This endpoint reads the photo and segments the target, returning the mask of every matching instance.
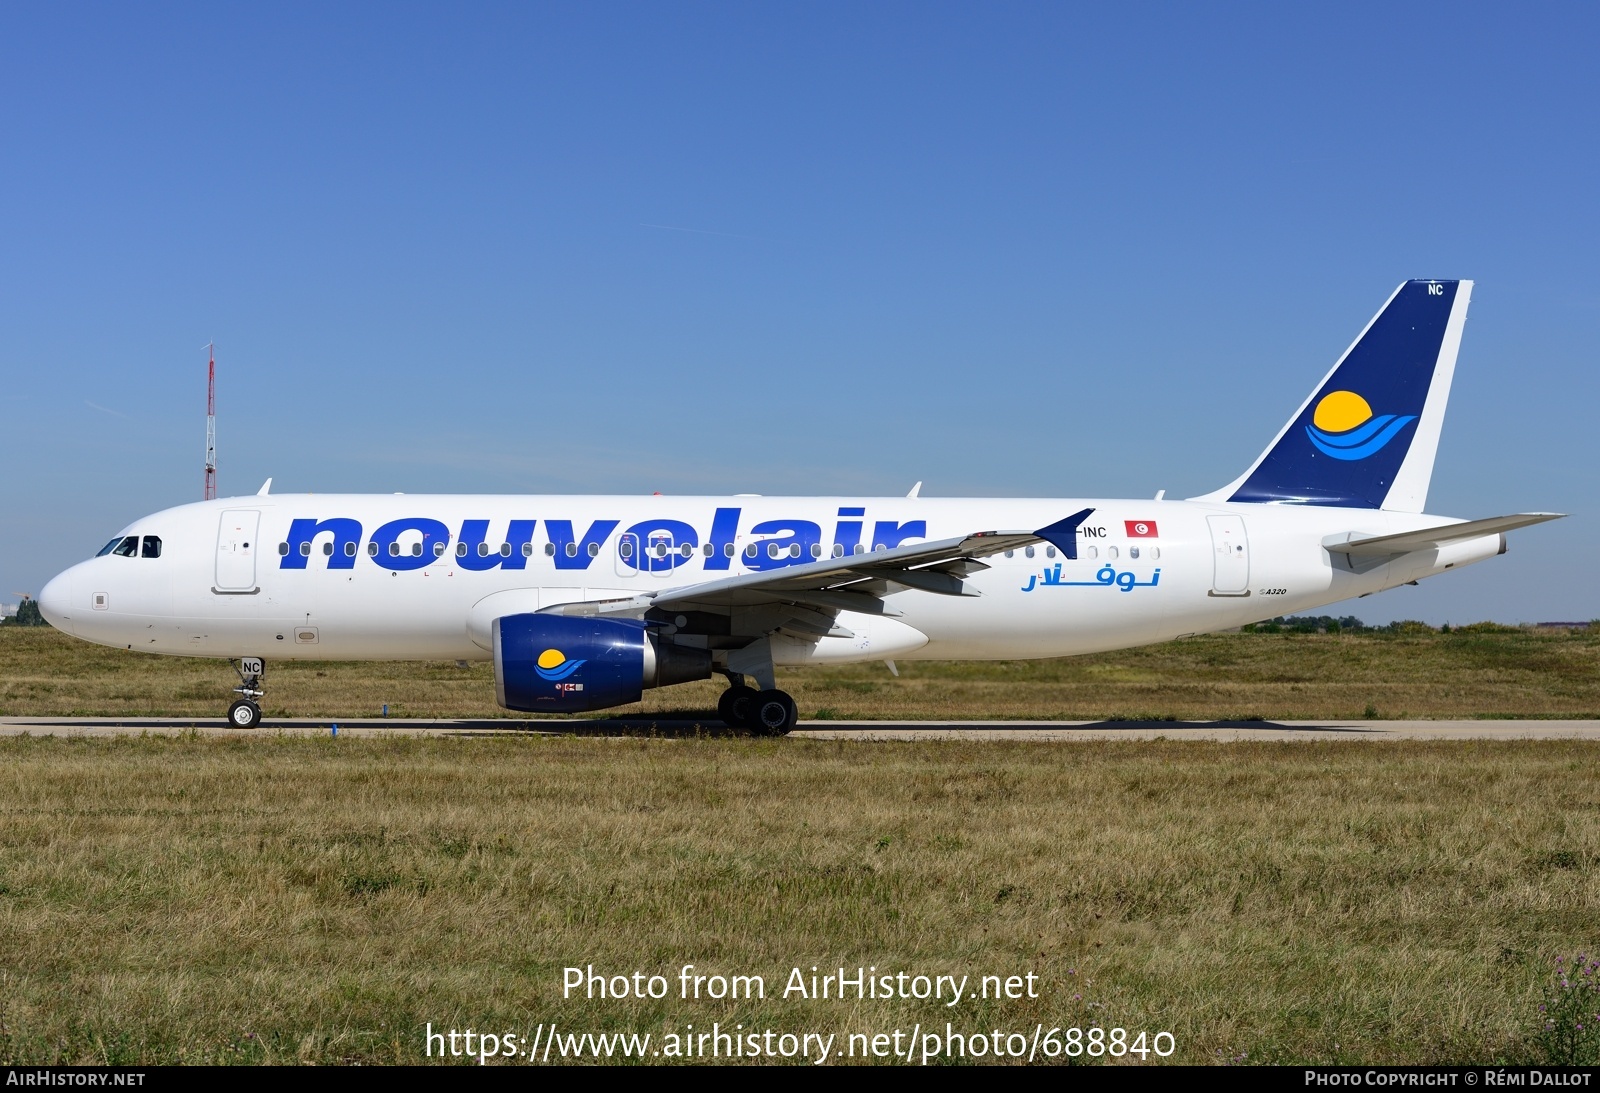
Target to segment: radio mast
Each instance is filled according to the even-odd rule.
[[[208,365],[208,382],[204,500],[213,500],[217,497],[216,475],[216,445],[214,396],[215,392],[215,373],[214,344],[208,343],[209,360]]]

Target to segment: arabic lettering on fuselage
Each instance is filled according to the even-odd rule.
[[[737,552],[743,569],[761,571],[808,563],[823,557],[860,554],[889,549],[927,536],[926,520],[873,520],[869,538],[865,507],[839,507],[831,543],[824,540],[821,523],[811,520],[779,518],[759,521],[740,531],[742,508],[717,507],[704,539],[690,522],[656,517],[634,523],[618,536],[616,554],[628,566],[646,572],[667,572],[699,557],[706,571],[729,571]],[[359,556],[392,571],[416,570],[442,561],[468,571],[524,570],[533,556],[538,519],[510,519],[503,539],[488,541],[489,519],[466,519],[455,537],[444,522],[424,516],[388,520],[367,536],[361,522],[350,517],[296,517],[279,549],[281,570],[305,570],[313,557],[325,557],[327,569],[354,569]],[[588,570],[622,521],[599,518],[580,531],[571,519],[545,519],[543,555],[559,570]]]
[[[1134,587],[1155,587],[1159,585],[1160,567],[1154,569],[1149,579],[1141,582],[1133,571],[1119,571],[1107,563],[1096,571],[1092,580],[1076,581],[1063,579],[1062,565],[1058,563],[1043,570],[1041,574],[1028,576],[1028,583],[1020,589],[1024,592],[1031,592],[1043,587],[1117,587],[1123,592],[1131,592]]]

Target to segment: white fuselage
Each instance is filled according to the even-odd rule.
[[[160,538],[159,557],[104,554],[69,568],[47,586],[40,603],[54,623],[85,640],[163,654],[280,659],[487,659],[492,618],[575,601],[628,596],[831,556],[970,534],[1037,529],[1085,507],[1094,510],[1079,530],[1077,560],[1044,543],[986,559],[990,568],[967,577],[964,597],[903,590],[886,600],[898,617],[841,615],[848,637],[773,638],[773,661],[782,664],[901,659],[985,660],[1061,656],[1140,645],[1309,609],[1381,590],[1487,558],[1504,549],[1499,534],[1406,554],[1357,571],[1323,545],[1330,536],[1378,536],[1438,525],[1438,517],[1367,509],[1180,501],[1006,499],[416,495],[277,495],[225,499],[180,506],[135,521],[122,535]],[[306,539],[311,522],[325,529]]]

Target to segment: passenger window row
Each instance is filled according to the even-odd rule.
[[[1127,548],[1129,560],[1138,560],[1142,557],[1152,561],[1160,559],[1160,548],[1152,546],[1146,547],[1131,546]],[[1096,560],[1100,558],[1101,548],[1095,545],[1085,545],[1080,550],[1080,557],[1084,560]],[[1106,559],[1117,559],[1120,555],[1119,547],[1113,545],[1104,548]],[[1036,548],[1031,545],[1022,549],[1023,556],[1030,559],[1036,557]],[[1055,558],[1057,554],[1056,547],[1050,546],[1044,550],[1046,558]],[[1006,550],[1003,556],[1009,559],[1014,557],[1018,551]]]
[[[411,544],[409,549],[403,550],[398,542],[391,542],[387,552],[390,557],[405,554],[415,557],[421,556],[423,551],[421,542]],[[354,557],[358,553],[356,542],[346,541],[342,553],[348,557]],[[495,550],[503,557],[510,557],[514,551],[510,543],[503,543]],[[445,542],[435,542],[433,549],[434,557],[442,557],[447,549]],[[326,557],[334,554],[334,542],[323,542],[321,553]],[[366,553],[375,558],[379,553],[378,543],[368,541]],[[476,552],[480,557],[487,557],[490,552],[488,544],[479,543]],[[302,556],[309,556],[312,552],[310,542],[301,542],[299,551]],[[277,553],[281,556],[287,556],[290,552],[290,543],[280,542]],[[533,552],[532,543],[524,543],[520,549],[524,557],[531,557]],[[458,557],[464,557],[468,554],[467,544],[458,543],[456,553]],[[547,545],[546,553],[553,553],[553,549]],[[591,548],[591,554],[597,553],[597,548]]]
[[[163,541],[156,535],[118,537],[112,540],[95,556],[160,558]],[[793,542],[785,549],[776,542],[768,541],[765,552],[770,560],[785,556],[797,559],[803,555],[801,545]],[[1129,560],[1160,560],[1160,548],[1131,546],[1127,548]],[[418,558],[424,551],[419,541],[404,552],[398,542],[388,544],[388,556],[397,557],[405,553]],[[629,560],[635,551],[632,536],[624,536],[618,544],[618,555]],[[645,550],[658,559],[664,559],[669,551],[667,543],[657,542]],[[1086,544],[1081,551],[1084,560],[1098,560],[1101,547]],[[760,544],[748,543],[743,552],[747,559],[753,560],[760,556]],[[515,547],[509,543],[502,543],[493,550],[506,559],[512,556]],[[693,555],[693,546],[685,542],[674,551],[687,560]],[[812,560],[824,556],[821,542],[812,542],[809,551]],[[475,551],[478,557],[488,557],[492,551],[489,543],[477,543]],[[577,557],[579,549],[578,543],[566,542],[563,549],[567,557]],[[347,540],[342,551],[348,558],[357,554],[357,543]],[[731,559],[737,553],[734,543],[723,543],[723,555]],[[433,552],[435,557],[443,557],[447,550],[445,542],[435,542]],[[599,556],[600,544],[591,542],[585,545],[590,558]],[[455,552],[457,557],[467,557],[469,544],[457,542]],[[331,556],[336,548],[331,539],[322,544],[322,555]],[[845,556],[845,545],[835,543],[830,556],[837,558]],[[556,554],[557,544],[546,542],[542,552],[549,558]],[[1038,547],[1022,547],[1023,557],[1030,559],[1037,557]],[[300,542],[299,550],[302,557],[312,554],[311,542]],[[1046,559],[1057,558],[1057,549],[1054,545],[1042,548]],[[534,554],[533,543],[522,543],[520,549],[525,558]],[[1106,559],[1118,559],[1118,546],[1106,546]],[[715,544],[707,543],[701,549],[706,558],[716,554]],[[367,542],[367,555],[376,557],[379,552],[378,543]],[[290,543],[280,542],[278,552],[281,557],[290,554]],[[867,553],[865,545],[857,542],[852,553]],[[1003,555],[1009,559],[1015,556],[1016,550],[1006,550]],[[880,544],[873,549],[880,551],[886,548]]]
[[[792,543],[785,549],[772,540],[766,543],[766,555],[773,560],[784,556],[799,559],[803,552],[800,544]],[[398,542],[390,542],[387,550],[388,556],[422,556],[423,550],[421,542],[411,544],[410,550],[403,550]],[[625,560],[634,556],[634,542],[632,536],[624,536],[618,544],[618,555]],[[643,552],[663,560],[669,552],[668,543],[658,542],[644,548]],[[115,540],[99,553],[121,553],[129,542],[137,544],[137,536],[123,540]],[[160,540],[147,536],[146,557],[159,556]],[[685,543],[671,550],[686,560],[693,556],[694,547]],[[750,542],[744,550],[745,557],[754,560],[760,555],[760,544]],[[511,557],[515,549],[511,543],[502,543],[494,550],[502,557]],[[824,557],[821,542],[812,542],[809,551],[812,560]],[[577,557],[579,549],[577,542],[566,542],[563,550],[567,557]],[[474,551],[478,557],[488,557],[492,550],[488,543],[478,543]],[[354,557],[358,551],[356,543],[348,540],[343,547],[344,556]],[[737,555],[735,544],[728,542],[723,544],[723,555],[731,559]],[[465,558],[469,553],[468,543],[456,542],[456,557]],[[830,555],[836,559],[846,555],[846,546],[835,543]],[[600,544],[591,542],[586,545],[586,552],[591,559],[600,553]],[[443,557],[448,548],[444,542],[435,542],[433,552],[435,557]],[[302,541],[299,545],[299,554],[309,557],[312,552],[312,542]],[[331,539],[322,544],[321,554],[333,556],[335,543]],[[546,542],[542,552],[549,558],[557,553],[556,543]],[[532,557],[534,550],[532,542],[520,545],[523,557]],[[378,543],[367,542],[367,554],[375,558],[379,553]],[[716,554],[715,544],[707,543],[701,549],[706,558]],[[287,556],[291,550],[289,542],[279,542],[279,556]],[[859,555],[868,552],[865,544],[856,543],[852,553]],[[886,547],[879,543],[873,550],[882,552]],[[1048,556],[1055,557],[1055,547],[1049,547]],[[153,540],[155,553],[148,553]],[[1030,546],[1028,556],[1034,555]]]

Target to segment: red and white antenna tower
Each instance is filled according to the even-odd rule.
[[[216,474],[215,390],[215,371],[214,344],[208,343],[207,349],[209,353],[208,372],[206,447],[204,494],[205,501],[215,499],[217,495]]]

